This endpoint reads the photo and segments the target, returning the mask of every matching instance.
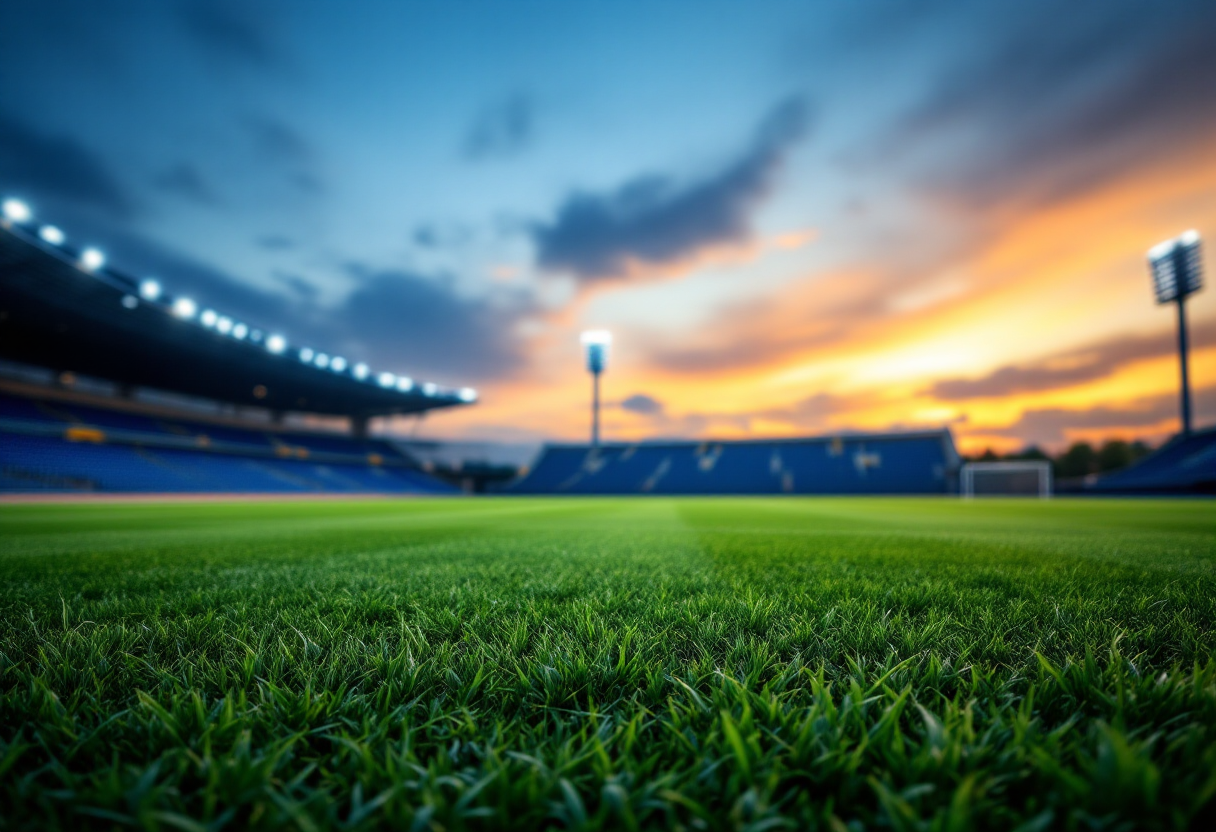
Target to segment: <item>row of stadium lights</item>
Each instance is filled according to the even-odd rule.
[[[285,337],[278,334],[266,335],[259,330],[209,309],[199,310],[196,303],[188,297],[178,297],[168,306],[174,316],[186,321],[197,319],[202,326],[238,340],[248,340],[254,343],[263,343],[268,352],[277,355],[286,354],[289,345]],[[344,357],[331,355],[302,346],[296,353],[302,363],[343,374],[349,367],[351,376],[360,381],[371,381],[373,375],[369,365],[361,362],[351,366]],[[141,299],[151,303],[160,302],[163,292],[161,284],[156,279],[146,278],[138,284],[139,299],[132,295],[123,296],[122,305],[130,310],[137,307]],[[12,223],[23,225],[32,220],[32,211],[24,202],[9,197],[1,205],[4,218]],[[383,388],[409,393],[415,389],[415,382],[409,377],[382,372],[375,375],[374,382]],[[96,248],[90,247],[81,250],[78,261],[81,268],[90,273],[99,271],[106,263],[104,254]],[[66,241],[65,233],[54,225],[42,225],[37,234],[46,243],[58,247]],[[465,387],[455,392],[460,401],[472,403],[477,399],[476,390]],[[423,395],[430,397],[442,393],[438,385],[427,382],[417,386]]]

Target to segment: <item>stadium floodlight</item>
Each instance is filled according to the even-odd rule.
[[[434,396],[438,391],[438,387],[435,383],[427,382],[422,385],[422,391],[425,396]]]
[[[318,353],[313,360],[316,367],[324,369],[328,367],[330,362],[330,357],[324,353]]]
[[[393,387],[396,381],[394,374],[387,372],[383,372],[379,374],[377,381],[380,386],[384,388],[389,388]]]
[[[600,377],[606,366],[612,339],[611,333],[605,330],[590,330],[583,332],[580,339],[585,351],[587,368],[593,377],[591,442],[593,448],[598,448],[600,441]]]
[[[408,392],[412,390],[414,386],[413,380],[409,377],[404,376],[397,378],[396,387],[400,392]]]
[[[477,391],[472,388],[465,387],[460,389],[458,392],[458,396],[462,401],[470,403],[477,401]]]
[[[32,216],[32,211],[26,203],[16,198],[5,199],[2,205],[3,215],[8,221],[18,223],[24,223],[30,220]]]
[[[359,363],[354,366],[352,372],[355,378],[359,380],[364,380],[370,375],[370,367],[365,363]]]
[[[139,305],[139,300],[133,295],[128,294],[123,296],[121,303],[124,308],[129,309],[134,309]]]
[[[1186,298],[1202,289],[1201,240],[1197,231],[1190,230],[1173,239],[1160,243],[1149,250],[1148,257],[1156,298],[1158,304],[1177,303],[1178,338],[1181,384],[1180,404],[1182,431],[1183,436],[1191,434],[1191,401],[1188,370],[1188,340],[1185,307]]]
[[[247,324],[242,323],[236,323],[233,328],[231,333],[233,337],[239,340],[245,339],[249,332]]]
[[[264,337],[264,333],[259,329],[254,328],[249,331],[249,338],[252,342],[261,343]]]
[[[160,284],[157,280],[149,278],[141,281],[139,285],[139,295],[146,300],[153,301],[157,300],[160,296],[162,292],[162,288]]]
[[[225,335],[230,334],[234,326],[234,322],[232,319],[225,316],[221,316],[216,319],[215,325],[218,332]]]
[[[204,326],[209,328],[214,327],[218,319],[217,313],[213,310],[209,309],[205,309],[200,316],[200,323]]]
[[[316,353],[311,348],[305,347],[300,349],[298,355],[301,362],[306,363],[310,363]]]
[[[90,247],[85,249],[81,252],[80,259],[80,263],[83,268],[89,271],[95,271],[102,268],[105,262],[105,256],[101,251],[95,248]]]
[[[42,240],[52,245],[58,246],[63,244],[66,238],[64,232],[56,226],[50,225],[45,225],[39,230],[39,235]]]
[[[266,343],[267,350],[273,354],[280,354],[285,351],[287,344],[286,340],[282,335],[274,334],[267,338]]]
[[[330,369],[336,372],[343,372],[347,366],[347,360],[340,356],[335,356],[330,363]]]
[[[189,320],[193,318],[197,311],[197,306],[193,300],[187,297],[180,297],[175,300],[172,306],[173,314],[177,317],[184,320]]]

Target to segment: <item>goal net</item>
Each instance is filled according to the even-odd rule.
[[[978,496],[1035,496],[1048,499],[1052,493],[1052,478],[1050,462],[1037,460],[1023,461],[975,462],[964,464],[960,470],[960,495],[967,498]]]

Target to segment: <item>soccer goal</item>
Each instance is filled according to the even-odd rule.
[[[1021,460],[1017,461],[980,462],[965,463],[960,470],[960,496],[967,498],[978,496],[1037,496],[1045,500],[1052,495],[1052,476],[1050,463],[1042,460]]]

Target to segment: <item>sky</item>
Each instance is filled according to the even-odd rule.
[[[587,436],[589,389],[577,335],[586,328],[609,328],[615,341],[604,384],[606,438],[779,436],[949,426],[964,452],[1111,438],[1162,440],[1178,428],[1175,310],[1154,305],[1144,254],[1151,245],[1192,228],[1216,240],[1216,4],[1209,2],[742,2],[715,0],[508,2],[77,2],[6,0],[0,7],[0,195],[20,197],[77,243],[100,246],[114,266],[313,348],[400,374],[480,391],[478,405],[390,426],[434,437],[524,442]],[[1188,303],[1197,424],[1216,423],[1216,292],[1208,288]]]

